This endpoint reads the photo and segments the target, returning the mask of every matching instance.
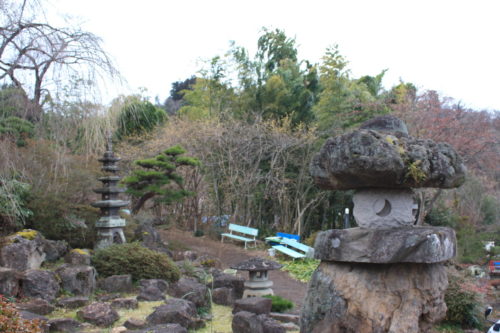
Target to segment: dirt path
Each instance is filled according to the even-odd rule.
[[[181,244],[186,247],[201,254],[207,254],[219,258],[221,261],[224,269],[245,260],[255,256],[266,257],[267,253],[263,250],[244,250],[241,242],[233,244],[228,240],[223,243],[209,239],[206,237],[194,237],[191,233],[185,232],[175,229],[160,231],[163,239],[170,241],[176,244]],[[270,271],[270,278],[274,283],[273,289],[275,294],[291,300],[296,305],[291,313],[300,313],[307,290],[307,284],[293,279],[286,271]],[[246,274],[242,275],[247,278]]]

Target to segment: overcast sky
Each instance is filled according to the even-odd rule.
[[[402,80],[413,83],[421,89],[432,89],[460,101],[467,106],[477,109],[500,109],[500,0],[421,0],[417,1],[401,0],[331,0],[327,1],[313,0],[255,0],[249,1],[227,0],[144,0],[140,1],[116,0],[53,0],[54,8],[61,12],[79,17],[85,29],[104,39],[104,48],[115,60],[128,85],[107,94],[139,92],[139,87],[147,88],[147,96],[158,96],[162,102],[168,95],[172,82],[186,79],[200,69],[200,59],[207,59],[227,51],[231,40],[253,52],[262,27],[283,29],[288,36],[296,38],[300,59],[319,62],[327,47],[338,43],[341,54],[347,58],[353,76],[374,75],[387,68],[384,85],[388,88]]]

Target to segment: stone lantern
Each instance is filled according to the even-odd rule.
[[[121,188],[117,185],[121,178],[116,174],[119,170],[115,163],[121,159],[115,156],[112,148],[111,135],[108,136],[107,147],[103,157],[97,160],[103,164],[101,170],[108,174],[97,179],[103,183],[102,187],[93,191],[102,195],[101,200],[90,204],[94,207],[100,208],[101,212],[101,217],[96,224],[97,232],[97,241],[95,247],[96,249],[108,247],[113,244],[120,244],[126,242],[122,227],[126,226],[126,221],[119,216],[119,210],[130,203],[127,201],[119,200],[118,194],[125,191],[125,188]]]
[[[243,294],[243,298],[252,297],[257,297],[267,295],[274,295],[272,288],[273,282],[268,279],[268,271],[280,269],[282,265],[273,261],[255,257],[242,262],[231,267],[232,269],[249,271],[249,280],[244,282],[245,289]]]

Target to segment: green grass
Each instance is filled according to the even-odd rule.
[[[287,271],[293,278],[302,282],[307,282],[310,280],[313,273],[319,265],[320,261],[321,260],[303,258],[305,259],[298,259],[293,261],[289,260],[278,259],[278,262],[283,265],[282,270]]]

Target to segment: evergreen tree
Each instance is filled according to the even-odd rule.
[[[143,169],[133,171],[132,175],[124,178],[122,182],[127,186],[127,193],[138,199],[135,203],[132,210],[135,215],[144,205],[149,200],[154,198],[156,202],[170,204],[192,195],[193,193],[184,189],[182,176],[178,173],[178,169],[182,166],[190,166],[195,167],[200,165],[199,160],[195,158],[186,156],[182,156],[186,151],[180,146],[176,145],[171,147],[154,157],[149,159],[137,160],[133,163],[143,168]]]

